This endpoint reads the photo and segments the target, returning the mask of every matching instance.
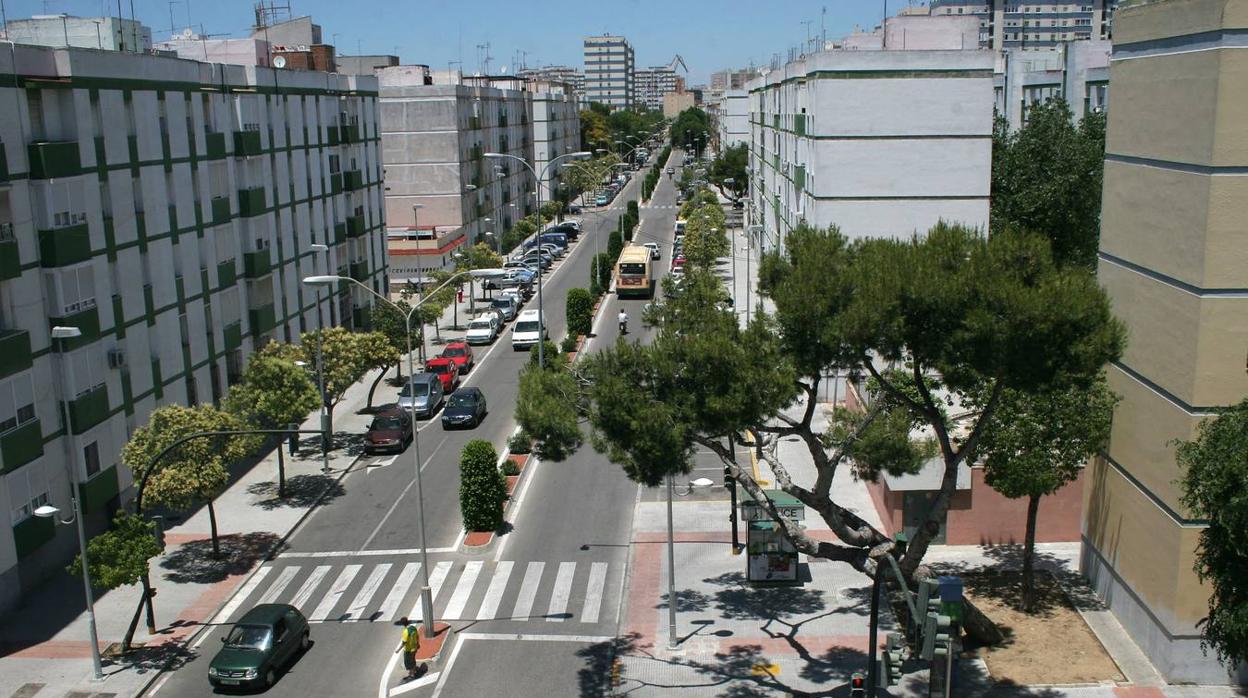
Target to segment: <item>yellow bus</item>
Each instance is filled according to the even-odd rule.
[[[644,247],[631,245],[623,250],[616,265],[615,274],[615,282],[618,297],[635,297],[652,298],[654,289],[653,267],[650,250]]]

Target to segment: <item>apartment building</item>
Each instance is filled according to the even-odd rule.
[[[577,102],[585,103],[585,75],[581,69],[565,66],[550,65],[539,68],[527,68],[517,71],[517,75],[528,80],[543,83],[562,83],[570,86],[570,92],[575,97]]]
[[[560,173],[565,160],[550,167],[552,159],[580,150],[580,126],[579,107],[576,95],[564,83],[549,83],[529,80],[526,85],[532,100],[532,122],[533,166],[538,173],[542,202],[550,201],[561,182]]]
[[[152,47],[152,37],[150,28],[135,20],[118,17],[79,17],[63,14],[50,15],[36,15],[28,19],[10,20],[0,34],[0,38],[21,44],[61,48],[70,47],[132,52],[148,52]]]
[[[342,288],[321,301],[299,281],[309,274],[337,273],[354,277],[382,292],[386,287],[375,79],[211,64],[153,55],[20,46],[0,52],[0,266],[0,499],[10,513],[10,531],[0,533],[0,607],[13,605],[20,593],[61,570],[78,545],[72,529],[31,515],[44,502],[69,512],[71,491],[80,499],[90,528],[98,531],[133,492],[133,479],[118,457],[129,436],[158,405],[215,402],[240,375],[249,353],[271,340],[292,341],[319,322],[359,326],[367,316],[370,299],[362,289]],[[76,327],[80,338],[52,341],[51,326]],[[316,242],[330,246],[327,253],[310,250]]]
[[[979,42],[981,47],[996,50],[1011,48],[1030,50],[1052,50],[1066,42],[1093,39],[1111,40],[1114,13],[1120,0],[1078,0],[1066,2],[1051,0],[932,0],[929,11],[933,16],[948,15],[965,15],[977,17],[979,24]]]
[[[1067,43],[1052,51],[1026,51],[1019,49],[1008,49],[998,52],[994,74],[994,99],[997,112],[1006,117],[1013,131],[1024,126],[1028,107],[1055,98],[1063,98],[1068,104],[1076,122],[1088,113],[1105,110],[1108,104],[1110,45],[1108,40],[1094,39]]]
[[[612,109],[632,109],[636,103],[634,50],[625,37],[604,35],[584,38],[585,99],[603,104]]]
[[[1242,116],[1248,105],[1248,83],[1242,79],[1242,37],[1248,29],[1248,0],[1162,0],[1123,7],[1116,15],[1106,145],[1098,278],[1111,296],[1115,313],[1127,326],[1128,342],[1122,358],[1108,368],[1110,387],[1119,397],[1108,447],[1086,470],[1081,569],[1137,644],[1167,681],[1174,683],[1248,683],[1248,665],[1226,667],[1201,651],[1199,621],[1207,614],[1209,593],[1193,571],[1193,555],[1205,524],[1182,505],[1181,470],[1174,458],[1174,441],[1195,439],[1199,423],[1248,395],[1244,360],[1248,337],[1248,206],[1248,124]]]
[[[710,79],[709,90],[716,92],[725,92],[729,90],[740,90],[745,89],[747,83],[760,75],[760,70],[752,68],[747,69],[725,70],[713,72]]]
[[[717,143],[720,150],[743,143],[748,143],[750,139],[749,93],[743,89],[735,89],[724,92],[718,103],[714,106],[713,115],[717,133]]]
[[[663,107],[663,99],[665,95],[684,91],[684,79],[676,74],[674,66],[657,66],[644,70],[636,70],[634,75],[636,107],[657,111],[661,111]]]

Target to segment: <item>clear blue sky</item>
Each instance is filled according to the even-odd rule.
[[[638,67],[667,64],[678,52],[688,65],[690,84],[706,82],[711,72],[724,68],[767,64],[775,52],[787,57],[788,48],[802,43],[807,35],[806,19],[812,36],[818,36],[822,17],[829,37],[845,35],[857,24],[868,28],[878,23],[884,11],[884,0],[464,0],[290,0],[293,16],[310,15],[322,26],[326,43],[336,41],[340,53],[355,54],[357,45],[366,53],[393,53],[397,50],[404,63],[421,63],[445,70],[448,61],[462,59],[465,72],[478,70],[478,44],[490,42],[491,72],[513,67],[517,50],[528,51],[528,65],[562,64],[582,66],[582,37],[606,32],[625,35],[635,48]],[[172,7],[173,20],[180,31],[189,21],[209,34],[243,35],[253,20],[252,1],[240,0],[177,0]],[[116,0],[4,0],[10,19],[48,12],[92,16],[116,13]],[[152,28],[155,40],[167,38],[171,9],[168,0],[132,0],[137,17]],[[888,0],[888,11],[893,14],[906,0]],[[131,0],[121,0],[124,15],[128,16]]]

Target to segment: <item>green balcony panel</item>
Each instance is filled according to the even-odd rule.
[[[205,136],[206,152],[207,159],[220,159],[226,157],[225,138],[225,133],[207,133]]]
[[[343,173],[343,189],[350,191],[362,189],[364,186],[364,182],[361,170],[351,170]]]
[[[241,347],[242,341],[241,322],[235,322],[227,325],[223,329],[223,342],[225,351],[232,351]]]
[[[113,465],[90,478],[87,482],[78,484],[80,499],[85,513],[92,513],[103,510],[106,504],[120,492],[117,465]]]
[[[275,311],[273,303],[256,308],[249,309],[249,322],[252,335],[259,335],[271,331],[276,325]]]
[[[60,340],[65,349],[69,351],[79,348],[96,340],[100,334],[100,327],[98,310],[95,306],[75,312],[49,318],[49,327],[60,326],[75,327],[80,330],[81,336],[72,339]]]
[[[131,135],[127,137],[128,158],[128,162],[133,163],[139,162],[139,157],[137,136]]]
[[[340,244],[346,241],[347,237],[347,224],[345,223],[334,224],[334,240],[335,244]]]
[[[68,402],[68,409],[73,432],[78,435],[107,419],[109,412],[109,403],[107,386],[101,385]]]
[[[0,281],[16,278],[21,275],[19,252],[18,243],[13,239],[6,239],[0,238]]]
[[[76,175],[82,173],[81,160],[77,141],[61,141],[59,142],[42,142],[30,144],[28,148],[28,153],[30,160],[30,175],[32,179],[46,179]]]
[[[372,329],[372,320],[371,309],[368,307],[353,308],[352,315],[354,329],[358,331],[368,331]]]
[[[37,418],[23,424],[0,435],[0,472],[5,473],[11,472],[37,458],[43,454],[43,445],[41,423]]]
[[[218,287],[225,288],[235,285],[237,278],[237,271],[235,259],[231,259],[217,264]]]
[[[85,222],[80,224],[55,229],[38,231],[42,267],[60,267],[85,261],[91,258],[91,249],[88,226]]]
[[[346,220],[348,237],[353,238],[357,238],[363,235],[365,231],[365,220],[363,215],[348,216]]]
[[[247,217],[259,215],[265,211],[266,205],[265,191],[263,187],[253,187],[245,189],[238,190],[239,204],[239,215],[243,217]]]
[[[13,535],[16,548],[16,554],[19,559],[29,556],[46,543],[55,537],[55,520],[51,517],[46,518],[31,516],[13,527]]]
[[[267,247],[266,249],[244,253],[244,271],[245,277],[253,279],[261,277],[271,272],[272,268],[270,251]]]
[[[185,282],[183,277],[179,275],[180,276],[175,276],[175,292],[177,300],[180,304],[185,303]]]
[[[365,281],[369,275],[368,263],[364,260],[359,262],[352,262],[349,266],[349,276],[358,281]]]
[[[361,134],[358,125],[350,124],[348,125],[340,126],[340,134],[342,144],[357,143],[361,142]]]
[[[340,141],[339,134],[339,130],[337,126],[329,126],[326,130],[326,141],[329,146],[338,146]]]
[[[257,130],[234,131],[234,156],[254,156],[262,153],[261,140],[260,132]]]
[[[344,181],[343,175],[340,171],[336,173],[332,173],[330,178],[331,186],[331,193],[335,194],[342,193]]]
[[[231,217],[231,206],[229,196],[221,196],[211,199],[212,225],[220,225],[229,221]]]
[[[794,185],[797,191],[801,192],[805,187],[806,171],[803,165],[794,166],[793,179]]]
[[[32,366],[32,354],[29,333],[23,330],[0,330],[0,380],[18,372],[28,369]]]
[[[9,170],[7,164],[7,154],[3,142],[0,142],[0,181],[7,181],[9,178]]]

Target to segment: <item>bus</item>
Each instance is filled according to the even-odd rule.
[[[617,297],[632,297],[653,298],[654,280],[653,267],[650,250],[641,246],[630,245],[623,250],[616,265],[615,278]]]

